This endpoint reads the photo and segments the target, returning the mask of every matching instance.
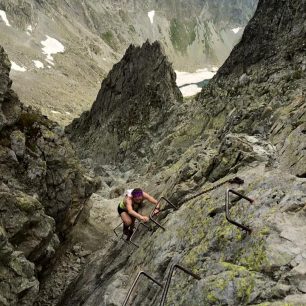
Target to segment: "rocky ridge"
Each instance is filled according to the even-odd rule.
[[[89,177],[79,163],[71,146],[65,136],[62,128],[39,113],[22,104],[15,93],[11,88],[12,82],[9,77],[11,64],[3,48],[0,46],[0,209],[1,213],[0,220],[0,305],[33,305],[39,293],[39,276],[55,255],[61,241],[70,231],[76,219],[85,206],[88,198],[98,188],[99,182],[95,179]]]
[[[168,133],[169,126],[165,125],[176,105],[182,103],[183,98],[175,82],[175,74],[170,63],[163,52],[161,45],[157,42],[151,44],[147,41],[140,47],[130,46],[121,61],[113,67],[108,76],[102,83],[99,93],[90,111],[83,113],[81,117],[75,120],[66,129],[71,140],[80,148],[87,148],[84,150],[80,150],[82,158],[89,157],[95,161],[96,165],[123,162],[122,168],[131,169],[139,160],[139,156],[143,157],[142,163],[147,163],[146,156],[152,156],[152,144]]]
[[[305,230],[306,183],[305,178],[305,124],[306,120],[305,97],[305,34],[305,1],[275,1],[261,0],[254,16],[246,28],[242,39],[215,77],[196,98],[177,104],[165,126],[171,126],[163,136],[152,145],[153,154],[149,156],[147,165],[131,174],[126,184],[141,186],[156,196],[165,195],[180,207],[178,211],[161,214],[160,220],[166,228],[166,232],[154,227],[152,234],[142,230],[137,239],[140,248],[134,251],[121,241],[114,242],[108,250],[99,251],[91,256],[91,261],[66,292],[60,304],[65,305],[121,305],[137,271],[144,270],[162,282],[172,263],[178,262],[201,275],[202,279],[197,282],[177,272],[171,285],[166,305],[306,305],[305,272],[306,259]],[[249,236],[238,228],[227,222],[224,216],[224,192],[226,188],[232,188],[256,200],[252,205],[236,197],[231,198],[231,213],[237,221],[251,227],[252,232]],[[132,299],[134,305],[156,305],[160,298],[160,290],[144,282]],[[245,181],[240,187],[228,181],[236,175]],[[206,190],[201,196],[187,202],[190,196]],[[179,115],[175,125],[171,120]]]

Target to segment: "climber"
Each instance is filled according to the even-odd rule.
[[[127,237],[128,241],[133,233],[135,218],[142,222],[148,222],[149,218],[138,213],[138,211],[141,207],[144,200],[147,200],[154,205],[157,205],[153,213],[155,215],[159,213],[160,207],[158,201],[138,187],[134,189],[130,189],[126,191],[124,199],[120,203],[118,207],[118,212],[123,222],[123,232]]]

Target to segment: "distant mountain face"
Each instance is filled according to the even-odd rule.
[[[145,1],[133,0],[102,1],[92,0],[88,1],[74,0],[61,1],[29,0],[22,1],[12,0],[0,0],[0,41],[7,50],[15,71],[12,75],[16,91],[26,103],[37,106],[50,117],[63,123],[68,122],[90,106],[96,95],[102,79],[115,63],[119,61],[130,43],[141,44],[147,39],[160,41],[175,69],[180,70],[193,70],[200,68],[221,65],[240,38],[244,27],[252,16],[256,8],[257,0],[193,0],[189,1],[175,0],[149,0]],[[31,91],[34,83],[41,90]]]

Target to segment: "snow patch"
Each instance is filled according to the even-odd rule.
[[[150,20],[150,21],[152,25],[154,21],[155,11],[156,10],[153,10],[148,12],[148,16]]]
[[[185,72],[175,71],[177,76],[176,82],[178,87],[180,87],[186,84],[197,83],[207,79],[211,79],[216,73],[216,71],[215,69],[211,69],[214,71],[210,71],[209,69],[205,68],[203,69],[199,69],[194,72],[195,73]],[[217,67],[212,67],[215,68]]]
[[[71,115],[71,113],[66,111],[65,113],[68,115]]]
[[[196,85],[197,84],[193,84],[191,85],[185,86],[181,88],[180,89],[181,92],[184,97],[187,97],[192,96],[200,92],[201,92],[202,88]]]
[[[181,88],[180,89],[181,92],[184,97],[192,96],[200,92],[202,88],[197,84],[205,80],[211,79],[216,73],[218,69],[218,67],[213,66],[215,67],[199,69],[192,73],[189,72],[175,71],[177,76],[176,80],[177,86]]]
[[[6,13],[5,11],[1,10],[0,11],[0,16],[6,25],[7,26],[11,27],[11,26],[7,18]]]
[[[11,69],[16,71],[23,72],[27,71],[26,67],[22,66],[20,66],[13,61],[11,61]]]
[[[52,110],[51,109],[51,113],[56,114],[60,114],[60,112]]]
[[[27,35],[29,35],[30,36],[33,31],[33,29],[31,25],[30,24],[27,28],[27,33],[26,31]]]
[[[46,60],[49,64],[54,66],[54,60],[52,54],[61,53],[65,52],[65,48],[63,44],[57,40],[47,35],[46,34],[47,39],[43,41],[41,41],[41,43],[44,47],[42,49],[43,53],[47,55],[47,56]]]
[[[236,27],[238,28],[233,28],[232,31],[236,34],[243,28],[240,27]]]
[[[41,61],[37,60],[33,60],[33,62],[36,67],[36,68],[40,69],[44,68],[44,65]]]
[[[46,59],[46,62],[49,63],[48,68],[51,68],[51,66],[50,65],[51,65],[54,66],[54,64],[53,60],[49,59]]]

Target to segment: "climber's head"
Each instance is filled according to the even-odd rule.
[[[132,193],[130,194],[132,194],[132,198],[135,203],[139,203],[143,201],[143,193],[142,189],[138,188],[134,188],[136,189],[133,189]]]

